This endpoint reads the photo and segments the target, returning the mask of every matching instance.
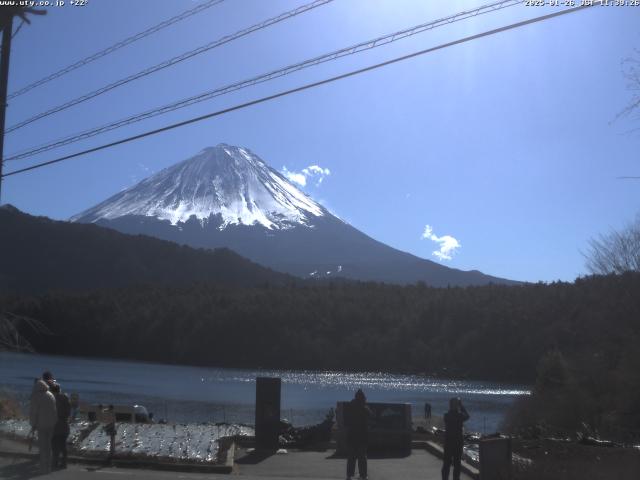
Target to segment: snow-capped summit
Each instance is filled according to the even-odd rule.
[[[287,229],[297,225],[309,225],[313,217],[323,216],[327,211],[248,149],[219,143],[216,147],[207,147],[195,156],[161,171],[110,198],[96,206],[72,218],[72,221],[94,222],[113,219],[129,215],[152,217],[162,220],[169,220],[172,225],[187,221],[193,216],[204,223],[214,216],[221,216],[220,231],[230,225],[261,225],[268,229]]]

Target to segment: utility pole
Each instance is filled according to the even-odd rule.
[[[14,4],[13,5],[0,7],[0,26],[2,29],[2,43],[0,55],[0,205],[1,203],[1,193],[4,156],[4,142],[5,120],[7,101],[7,95],[10,57],[11,43],[13,35],[13,20],[14,16],[18,16],[25,23],[30,24],[30,20],[27,17],[28,14],[41,15],[46,15],[46,10],[39,10]]]
[[[1,53],[0,54],[0,205],[1,203],[2,181],[2,177],[4,158],[4,142],[5,120],[7,101],[7,94],[10,54],[12,34],[13,15],[9,15],[3,26]]]

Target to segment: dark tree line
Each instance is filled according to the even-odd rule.
[[[417,372],[446,376],[534,382],[539,359],[548,351],[560,351],[569,359],[598,357],[603,369],[613,372],[638,345],[640,333],[640,274],[629,274],[582,278],[573,283],[533,284],[514,287],[494,286],[437,289],[419,285],[402,287],[370,283],[346,283],[238,288],[210,285],[174,288],[152,287],[100,290],[89,293],[50,293],[38,296],[6,295],[0,298],[1,309],[41,321],[53,334],[45,337],[26,330],[25,336],[38,351],[47,353],[125,358],[164,362],[220,366]]]

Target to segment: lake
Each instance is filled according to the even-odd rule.
[[[358,388],[362,388],[370,402],[404,402],[413,404],[413,417],[423,416],[425,402],[431,403],[433,415],[441,415],[447,410],[448,398],[460,395],[471,417],[466,426],[468,430],[489,433],[497,431],[507,409],[518,396],[530,393],[527,386],[478,381],[435,379],[417,375],[405,375],[374,372],[352,373],[309,371],[258,370],[184,366],[116,360],[0,352],[0,388],[14,394],[26,409],[34,378],[40,376],[44,370],[51,370],[66,393],[78,393],[82,402],[108,404],[141,404],[146,406],[156,419],[166,419],[171,422],[224,422],[254,424],[255,380],[256,376],[272,376],[282,378],[282,416],[298,426],[316,423],[322,420],[330,408],[335,408],[336,402],[351,399]]]

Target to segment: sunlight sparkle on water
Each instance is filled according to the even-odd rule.
[[[291,371],[260,371],[249,375],[235,376],[234,381],[249,383],[255,381],[255,376],[279,376],[284,384],[301,385],[307,385],[311,384],[321,388],[334,388],[349,389],[366,388],[379,390],[400,391],[430,392],[460,394],[499,395],[529,395],[530,391],[525,388],[505,388],[496,384],[485,382],[443,380],[415,375],[390,374],[379,372],[359,372],[355,373],[337,372]],[[219,380],[215,377],[211,377],[206,380],[214,383]]]

